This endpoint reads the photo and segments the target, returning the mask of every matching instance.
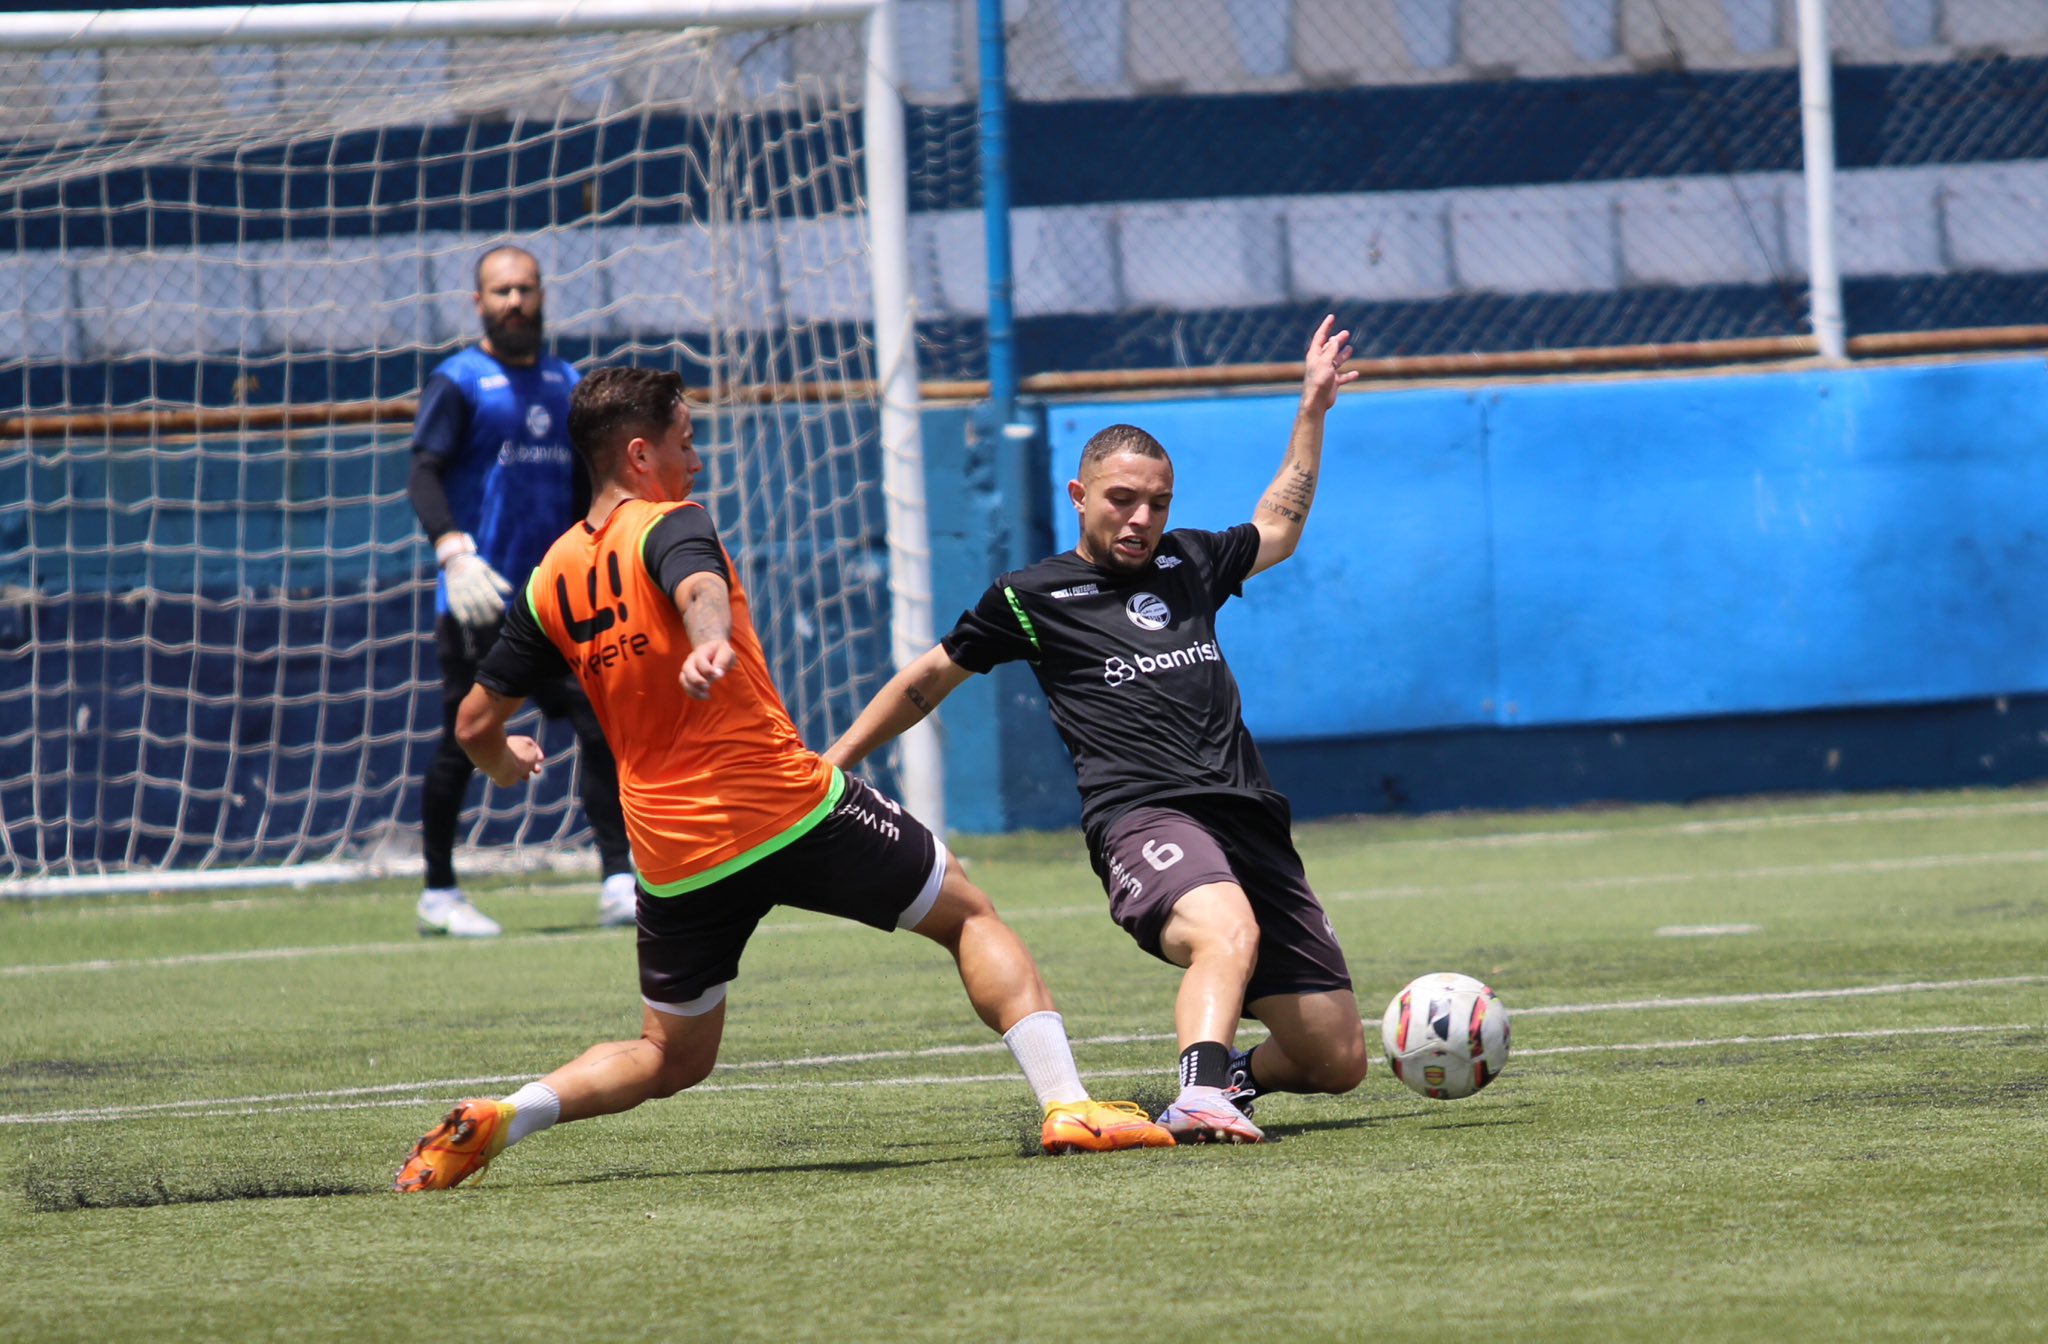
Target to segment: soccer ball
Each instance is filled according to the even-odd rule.
[[[1397,1078],[1414,1091],[1432,1099],[1456,1099],[1471,1096],[1496,1078],[1508,1060],[1510,1041],[1509,1013],[1486,984],[1459,973],[1431,973],[1412,980],[1390,1001],[1382,1020],[1382,1038],[1387,1058]]]

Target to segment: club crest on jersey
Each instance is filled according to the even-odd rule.
[[[1166,628],[1172,618],[1171,610],[1163,599],[1151,593],[1140,592],[1133,595],[1126,603],[1126,614],[1133,624],[1145,630],[1156,631]]]
[[[1179,566],[1182,562],[1182,557],[1167,555],[1156,555],[1154,562],[1155,566],[1163,571]]]
[[[526,424],[529,434],[536,439],[545,437],[552,429],[552,419],[545,407],[536,403],[529,406],[526,416]]]

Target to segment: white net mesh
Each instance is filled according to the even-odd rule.
[[[886,673],[888,596],[874,401],[867,229],[861,191],[861,30],[845,23],[771,31],[0,54],[0,371],[0,403],[23,412],[0,428],[0,879],[405,853],[418,819],[418,780],[440,728],[432,641],[433,565],[406,497],[411,397],[437,362],[477,337],[471,268],[489,246],[515,242],[541,260],[552,348],[582,368],[619,361],[674,368],[714,399],[698,418],[707,471],[698,488],[737,559],[791,713],[815,746],[844,726]],[[533,790],[482,793],[465,820],[465,842],[534,862],[586,840],[572,770],[553,770]],[[565,726],[547,727],[551,755],[573,747]]]

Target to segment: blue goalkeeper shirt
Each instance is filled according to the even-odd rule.
[[[580,375],[565,361],[544,353],[534,366],[506,366],[479,347],[470,347],[439,364],[422,389],[415,427],[415,449],[439,459],[448,505],[457,528],[472,535],[480,556],[518,590],[552,543],[574,522],[576,463],[568,432],[569,396]],[[437,587],[436,615],[447,612],[445,577]]]

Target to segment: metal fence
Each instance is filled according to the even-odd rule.
[[[1795,0],[1014,0],[1002,6],[1008,63],[1017,343],[1022,372],[1186,366],[1292,359],[1312,313],[1334,307],[1362,331],[1362,355],[1420,355],[1807,335],[1809,255]],[[2048,195],[2048,7],[2039,0],[1829,0],[1836,126],[1835,232],[1850,335],[2034,323],[2048,301],[2048,233],[2035,226]],[[904,0],[907,67],[924,142],[913,155],[929,370],[978,372],[985,250],[971,183],[976,0]]]

